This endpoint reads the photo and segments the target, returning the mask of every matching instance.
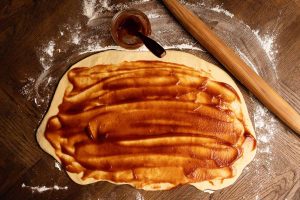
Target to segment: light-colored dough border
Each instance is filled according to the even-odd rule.
[[[244,99],[238,87],[228,74],[218,67],[199,58],[191,54],[172,50],[168,50],[166,56],[160,59],[152,55],[152,53],[148,52],[124,51],[111,50],[103,52],[97,53],[82,60],[73,65],[70,69],[78,67],[91,67],[100,64],[117,64],[126,61],[149,60],[156,60],[181,64],[191,67],[197,70],[202,70],[210,73],[212,79],[229,84],[236,90],[240,98],[242,105],[242,110],[246,126],[253,136],[255,137],[254,131],[247,109]],[[48,111],[44,117],[37,131],[37,140],[42,149],[51,155],[60,163],[59,159],[56,155],[54,149],[44,136],[46,126],[48,119],[58,113],[58,106],[62,103],[62,99],[66,87],[70,84],[67,78],[67,71],[59,82]],[[255,157],[256,149],[252,151],[252,144],[245,141],[243,156],[238,159],[232,166],[236,175],[231,178],[222,180],[218,180],[206,181],[190,184],[201,190],[217,190],[228,186],[234,183],[240,175],[246,166]],[[81,179],[82,174],[78,174],[67,172],[71,179],[75,182],[83,185],[93,183],[99,181],[91,178],[83,181]],[[168,189],[174,186],[167,183],[160,183],[160,189]],[[149,190],[155,190],[157,184],[155,185],[147,185],[142,189]]]

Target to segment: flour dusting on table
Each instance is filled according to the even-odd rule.
[[[216,191],[206,189],[206,190],[203,191],[203,192],[211,194],[212,194]]]
[[[259,143],[259,145],[258,152],[262,153],[271,154],[268,157],[267,161],[270,160],[271,162],[272,158],[272,149],[270,144],[269,146],[270,140],[271,142],[274,136],[274,135],[278,129],[278,120],[276,120],[274,115],[266,108],[260,103],[256,100],[256,106],[254,110],[254,126],[255,130],[258,134],[257,135],[257,139]]]
[[[211,9],[211,10],[216,12],[225,14],[225,15],[230,17],[231,18],[235,17],[233,16],[235,15],[226,10],[221,7],[222,6],[217,5],[214,7],[209,9]]]
[[[276,172],[272,164],[277,159],[275,150],[272,144],[274,141],[277,133],[279,133],[280,123],[276,117],[266,108],[252,95],[249,96],[254,106],[254,111],[253,116],[254,126],[257,138],[257,146],[258,144],[257,154],[251,164],[250,163],[252,173],[251,178],[255,181],[248,181],[253,191],[264,191],[265,187],[268,182],[272,182],[272,180],[276,174]],[[255,182],[256,177],[264,177],[263,181]],[[247,172],[251,169],[248,165],[243,171]],[[260,199],[260,195],[256,195],[256,199]]]
[[[29,186],[24,184],[26,183],[22,183],[21,187],[23,188],[27,188],[27,189],[31,190],[32,193],[42,193],[47,191],[60,190],[67,190],[68,188],[68,186],[60,187],[62,186],[54,185],[53,187],[41,186]]]
[[[58,169],[60,171],[62,171],[62,167],[61,164],[56,161],[54,161],[55,163],[54,162],[54,167]]]
[[[276,77],[277,78],[278,78],[277,74],[276,63],[277,61],[276,56],[278,52],[277,47],[275,42],[276,42],[277,33],[273,33],[268,35],[260,35],[259,30],[253,30],[254,35],[255,35],[263,49],[265,50],[268,57],[271,62],[272,65],[271,65],[275,73]]]
[[[93,16],[96,5],[96,0],[84,0],[83,3],[83,13],[86,17],[91,18]]]

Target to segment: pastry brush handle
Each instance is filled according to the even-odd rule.
[[[300,115],[278,94],[259,76],[238,56],[202,21],[194,14],[176,0],[162,0],[165,5],[168,9],[176,18],[188,32],[220,62],[224,65],[229,72],[230,72],[246,87],[272,112],[299,135],[300,135]]]

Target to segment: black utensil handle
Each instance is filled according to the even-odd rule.
[[[143,42],[146,47],[156,56],[160,58],[164,57],[166,54],[166,52],[164,48],[155,41],[152,39],[146,36],[139,32],[136,33],[136,34]]]

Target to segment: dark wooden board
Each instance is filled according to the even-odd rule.
[[[177,23],[164,8],[160,1],[130,1],[118,0],[110,1],[98,1],[95,11],[99,11],[96,22],[102,26],[87,26],[89,14],[82,4],[89,1],[59,0],[46,1],[20,0],[1,0],[0,5],[0,199],[248,199],[300,199],[300,138],[260,105],[258,101],[241,85],[239,85],[245,97],[251,118],[255,124],[259,150],[254,161],[249,165],[235,184],[212,194],[202,192],[187,184],[168,191],[149,192],[135,189],[126,185],[118,186],[105,182],[84,186],[77,185],[70,180],[64,171],[56,168],[54,159],[40,149],[35,138],[35,131],[47,109],[59,78],[71,64],[96,51],[101,50],[100,46],[114,45],[109,33],[109,21],[117,10],[126,7],[134,7],[153,15],[150,19],[153,32],[152,36],[165,46],[172,46],[186,43],[201,48]],[[183,1],[206,22],[231,46],[240,50],[254,64],[260,75],[300,112],[300,0],[249,0],[245,1],[235,0],[228,1],[222,0],[193,1]],[[264,41],[273,41],[276,62],[272,63],[266,56],[266,49],[259,47],[259,40],[254,33],[256,29]],[[196,49],[190,50],[183,50],[201,57],[222,67],[216,60],[207,53]],[[41,192],[33,192],[32,187],[45,186],[53,189]],[[55,43],[53,57],[47,54],[51,40]],[[224,9],[235,15],[232,18],[224,14]],[[207,8],[223,8],[223,11],[217,12]],[[44,78],[40,76],[46,70],[42,67],[49,67]],[[67,186],[67,189],[54,190],[55,185],[63,188]],[[267,40],[269,36],[274,36],[273,40]],[[81,37],[76,41],[77,32]],[[104,2],[110,7],[106,8]],[[98,46],[94,43],[98,41]]]

